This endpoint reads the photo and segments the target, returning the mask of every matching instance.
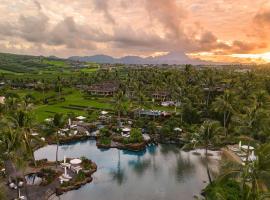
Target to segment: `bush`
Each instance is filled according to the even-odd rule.
[[[129,143],[138,143],[143,142],[144,138],[143,140],[143,136],[141,130],[137,129],[132,129],[130,133]]]
[[[104,128],[100,129],[100,131],[101,137],[110,137],[110,133],[108,128]]]
[[[100,140],[99,140],[102,145],[110,145],[111,143],[111,139],[108,137],[101,137]]]
[[[233,180],[226,180],[222,182],[214,182],[210,185],[207,186],[204,191],[205,196],[207,200],[213,200],[220,199],[222,196],[222,199],[231,200],[238,200],[242,199],[241,193],[241,189],[239,183]]]
[[[85,180],[86,176],[86,175],[83,171],[79,171],[80,172],[76,175],[75,179],[75,182],[80,182]]]

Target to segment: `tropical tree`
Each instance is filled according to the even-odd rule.
[[[114,108],[117,113],[118,119],[118,125],[120,126],[121,117],[121,113],[122,113],[127,110],[127,102],[124,94],[122,90],[120,90],[114,97]]]
[[[57,144],[56,153],[56,169],[58,166],[58,158],[59,142],[59,133],[60,129],[64,128],[65,124],[66,126],[66,121],[67,121],[65,116],[61,113],[56,113],[53,118],[53,120],[49,123],[51,124],[49,124],[52,129],[56,134],[56,140]]]
[[[258,200],[269,199],[270,194],[267,188],[267,184],[269,183],[270,173],[270,143],[266,144],[262,145],[256,150],[256,159],[252,161],[248,160],[242,165],[231,164],[226,166],[221,172],[221,174],[215,182],[218,185],[223,185],[226,183],[233,181],[239,185],[234,187],[235,188],[240,187],[237,189],[240,197],[236,199],[254,200]]]
[[[216,98],[212,105],[214,111],[218,113],[222,113],[223,117],[223,126],[225,134],[226,137],[228,133],[228,128],[230,124],[231,120],[234,110],[235,95],[231,92],[227,90],[226,90],[223,95],[220,96]]]
[[[221,131],[220,123],[216,121],[206,120],[201,126],[199,132],[199,143],[204,146],[205,152],[206,163],[207,173],[209,180],[210,184],[212,183],[212,179],[211,177],[209,168],[208,163],[208,150],[210,146],[218,140],[219,135]]]
[[[35,140],[35,141],[40,142],[40,140],[36,137],[31,134],[32,133],[33,125],[33,118],[32,113],[24,108],[19,110],[9,117],[8,118],[12,124],[12,128],[20,134],[21,144],[24,148],[26,152],[30,155],[35,166],[36,166],[36,163],[34,155],[34,150],[31,142]]]

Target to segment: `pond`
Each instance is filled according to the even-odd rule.
[[[84,156],[90,159],[96,163],[98,167],[98,171],[93,176],[93,182],[86,185],[77,190],[68,192],[56,199],[71,200],[122,200],[126,199],[131,200],[184,200],[190,200],[194,199],[194,195],[200,196],[200,191],[207,185],[208,179],[205,164],[206,162],[203,156],[203,150],[196,150],[202,155],[194,155],[194,152],[186,152],[182,151],[177,147],[173,145],[166,145],[150,146],[144,151],[138,152],[134,152],[116,149],[102,150],[96,148],[96,142],[92,140],[68,145],[63,145],[59,147],[59,159],[63,159],[65,156],[74,158]],[[53,161],[55,158],[56,145],[50,145],[40,149],[35,152],[36,159],[41,159],[46,158]],[[215,171],[218,165],[218,160],[220,159],[219,152],[209,152],[213,154],[208,162],[211,169]]]

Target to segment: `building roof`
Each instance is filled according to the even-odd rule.
[[[88,89],[88,91],[92,91],[107,92],[114,92],[118,90],[119,86],[119,84],[117,82],[113,81],[108,81],[106,82],[100,83],[91,85]]]

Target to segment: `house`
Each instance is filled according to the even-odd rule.
[[[112,96],[117,92],[119,88],[119,84],[117,82],[113,81],[109,81],[105,82],[97,84],[92,85],[88,88],[88,92],[92,95],[108,96]]]
[[[158,91],[160,92],[155,92],[152,94],[152,98],[159,101],[169,100],[170,98],[170,93],[165,91]]]

